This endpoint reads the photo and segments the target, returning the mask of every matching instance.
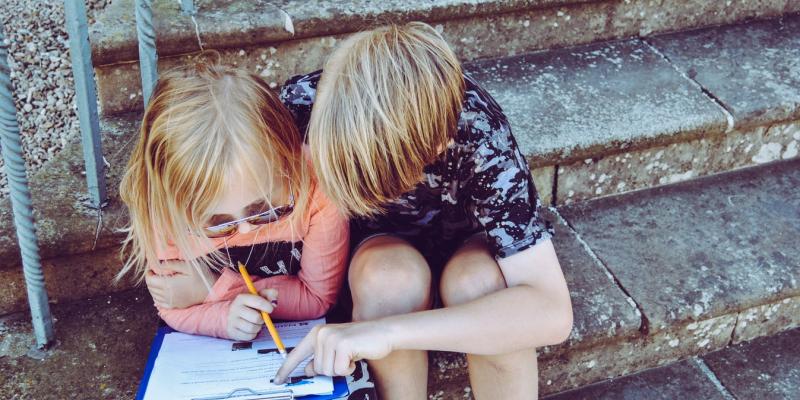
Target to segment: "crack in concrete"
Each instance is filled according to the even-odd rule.
[[[726,118],[726,128],[725,133],[731,132],[735,126],[735,120],[732,111],[724,102],[708,89],[701,84],[695,79],[682,70],[675,64],[671,61],[669,57],[663,53],[645,38],[639,38],[638,40],[640,41],[659,56],[673,68],[677,73],[691,84],[697,88],[722,111]]]
[[[736,397],[732,395],[706,363],[705,361],[698,357],[692,357],[692,360],[694,363],[701,371],[714,385],[720,393],[721,396],[727,400],[736,400]]]
[[[731,333],[727,346],[730,346],[734,344],[734,338],[736,333],[741,312],[737,312],[736,315]]]
[[[632,296],[616,276],[600,259],[589,245],[580,235],[574,227],[558,211],[555,207],[551,207],[551,210],[557,218],[573,232],[578,242],[595,262],[601,266],[603,271],[609,280],[623,292],[626,297],[626,301],[635,308],[641,319],[639,330],[646,337],[649,333],[649,321],[642,307]]]
[[[550,207],[556,207],[557,203],[558,178],[559,173],[560,165],[554,165],[553,184],[552,182],[551,196]]]

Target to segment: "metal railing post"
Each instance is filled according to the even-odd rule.
[[[103,160],[96,92],[92,66],[91,53],[88,35],[88,27],[85,4],[83,0],[64,0],[66,25],[69,38],[70,52],[76,92],[76,100],[81,131],[87,183],[89,192],[94,206],[99,209],[107,202],[107,191],[105,179],[105,165]]]
[[[143,99],[145,106],[148,104],[154,85],[157,79],[157,57],[155,39],[155,32],[153,23],[152,4],[152,0],[135,0],[135,12],[137,31],[139,54]]]
[[[0,146],[8,180],[15,227],[18,239],[35,337],[39,348],[45,347],[54,340],[54,330],[40,260],[39,251],[32,214],[31,199],[21,145],[19,126],[17,121],[8,61],[8,47],[5,43],[3,33],[0,29]]]

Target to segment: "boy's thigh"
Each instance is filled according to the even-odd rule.
[[[497,262],[490,251],[485,235],[477,234],[465,241],[452,255],[445,265],[439,285],[439,294],[444,306],[451,306],[468,302],[505,288],[507,287],[503,274]]]

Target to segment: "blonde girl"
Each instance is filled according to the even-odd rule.
[[[345,271],[349,233],[347,222],[318,188],[299,133],[288,111],[262,79],[241,69],[205,62],[165,73],[159,79],[145,113],[138,140],[121,183],[120,194],[130,213],[130,224],[125,242],[128,258],[119,276],[130,273],[146,281],[163,321],[179,331],[240,340],[253,339],[262,325],[258,310],[268,311],[278,319],[305,319],[323,316],[334,302]],[[255,281],[259,296],[248,294],[242,278],[230,267],[243,262]]]

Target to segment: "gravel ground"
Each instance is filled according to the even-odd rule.
[[[9,46],[9,61],[15,92],[15,100],[29,176],[63,148],[71,136],[79,134],[79,124],[75,110],[73,81],[67,35],[64,20],[63,2],[51,0],[0,0],[0,22],[6,42]],[[91,23],[96,12],[103,9],[112,0],[86,0],[87,12]],[[0,181],[0,196],[7,196],[7,180],[4,172]]]

